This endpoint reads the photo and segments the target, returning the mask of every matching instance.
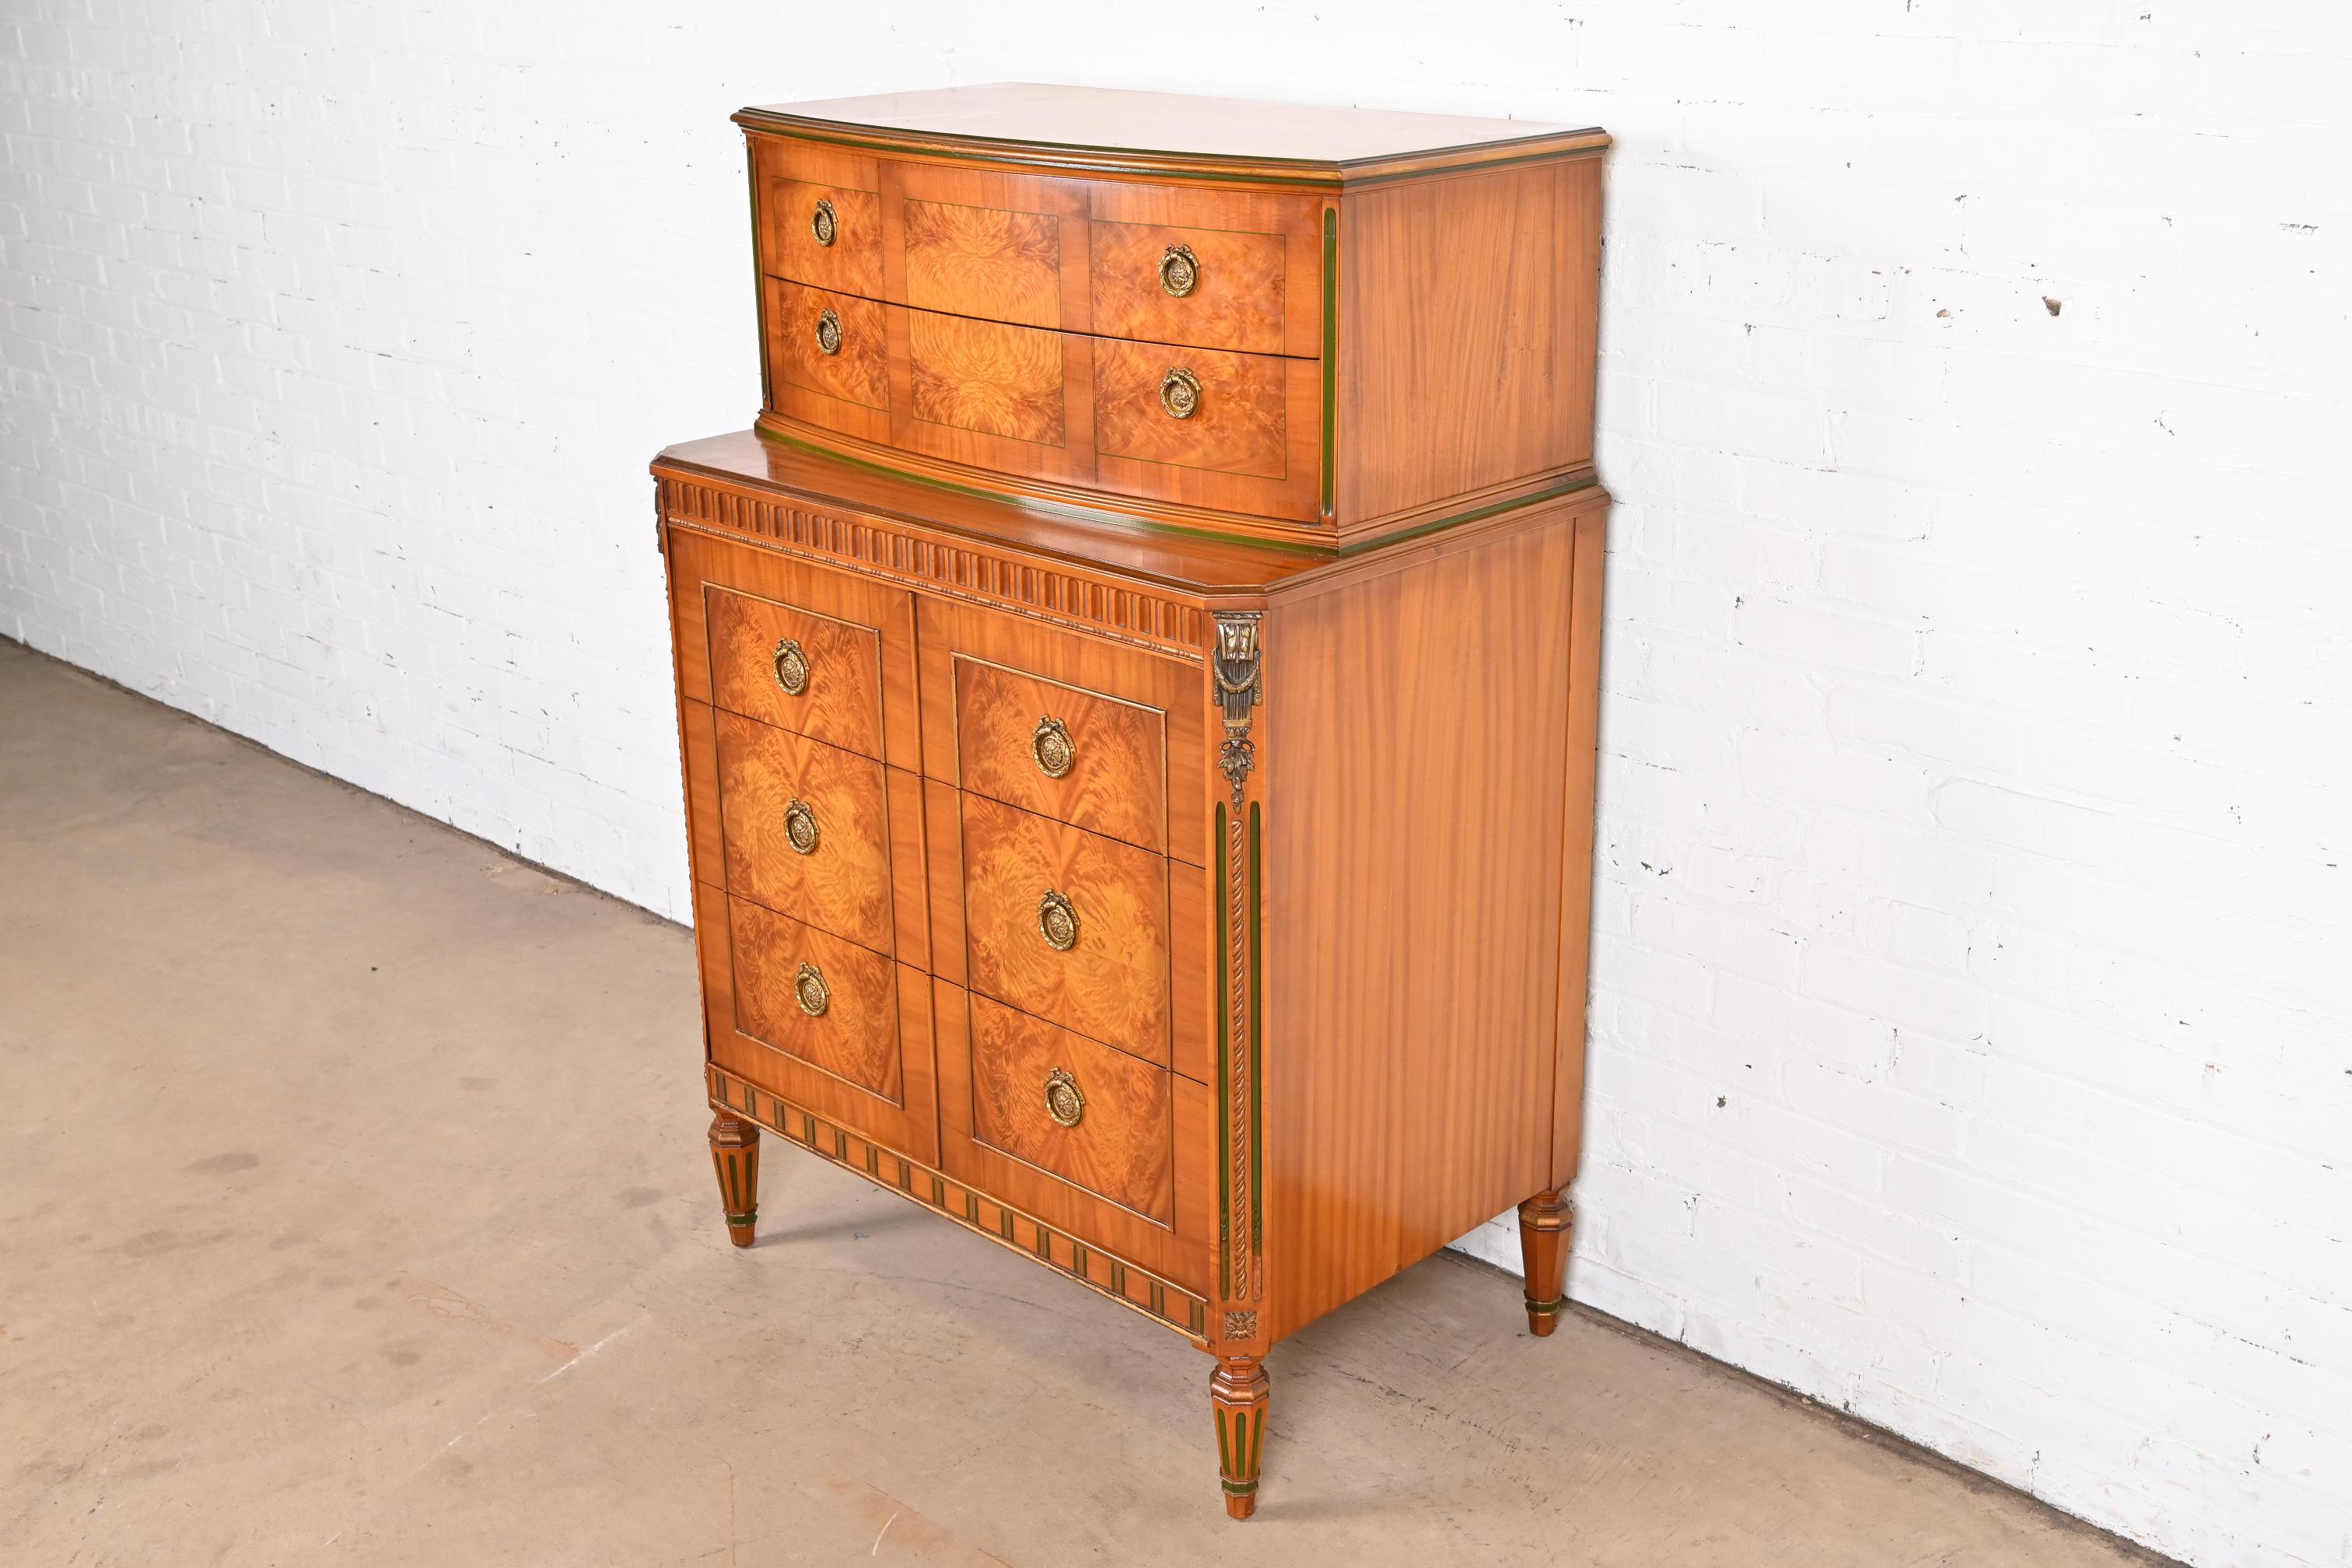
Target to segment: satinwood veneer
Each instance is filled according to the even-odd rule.
[[[1549,1334],[1561,1310],[1580,1134],[1604,516],[1590,460],[1602,132],[1057,88],[989,87],[746,110],[763,398],[755,430],[669,447],[655,463],[659,541],[667,555],[716,1170],[730,1240],[752,1242],[761,1129],[839,1163],[1183,1334],[1208,1352],[1221,1484],[1233,1518],[1257,1505],[1273,1343],[1517,1204],[1530,1334]]]

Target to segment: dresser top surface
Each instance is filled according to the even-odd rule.
[[[908,137],[1096,153],[1150,154],[1269,163],[1297,163],[1336,169],[1427,154],[1492,149],[1496,155],[1550,150],[1519,145],[1533,142],[1603,146],[1608,138],[1599,130],[1507,120],[1290,104],[1096,88],[1023,83],[997,83],[751,108],[736,117],[746,125],[812,125]]]

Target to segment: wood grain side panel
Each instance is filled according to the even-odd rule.
[[[919,773],[922,768],[922,712],[918,700],[915,595],[903,587],[769,550],[673,529],[670,549],[682,688],[733,710]],[[788,637],[800,642],[811,673],[805,691],[797,698],[781,689],[774,668],[777,644]]]
[[[1102,338],[1096,348],[1122,355],[1122,371],[1096,390],[1104,405],[1097,416],[1104,445],[1095,463],[1095,483],[1102,489],[1136,497],[1299,523],[1317,523],[1320,513],[1320,376],[1318,361],[1235,355],[1242,367],[1218,364],[1209,351],[1124,344]],[[1170,420],[1159,402],[1160,378],[1175,364],[1192,369],[1203,384],[1202,411],[1185,421]],[[1266,459],[1267,441],[1280,439],[1279,463]],[[1278,386],[1278,426],[1268,401]],[[1145,455],[1129,456],[1119,449],[1130,445]],[[1189,434],[1161,426],[1195,426]]]
[[[1096,335],[1268,354],[1286,353],[1286,244],[1282,235],[1183,227],[1157,224],[1097,222],[1091,234],[1093,313]],[[1169,250],[1180,247],[1192,252],[1195,280],[1189,294],[1170,294],[1161,273]]]
[[[1599,258],[1600,161],[1588,158],[1352,192],[1340,205],[1338,505],[1343,529],[1386,514],[1590,462]]]
[[[727,900],[736,1028],[746,1036],[893,1103],[904,1104],[904,1079],[899,1045],[898,966],[888,958],[737,897]],[[821,1015],[813,1016],[800,1005],[795,993],[803,964],[816,971],[831,996]]]
[[[906,277],[905,302],[917,309],[1053,329],[1061,327],[1062,219],[1053,215],[908,198],[902,207]]]
[[[1561,717],[1569,711],[1572,513],[1564,510],[1518,531],[1411,552],[1392,569],[1271,605],[1264,634],[1266,816],[1265,828],[1266,1264],[1275,1332],[1287,1333],[1548,1185],[1550,1170],[1568,757]]]
[[[1173,1211],[1171,1079],[1166,1070],[977,995],[971,999],[973,1134],[978,1141],[1162,1224],[1170,1222]],[[1049,1111],[1045,1089],[1051,1076],[1064,1073],[1082,1100],[1076,1125],[1062,1125]]]
[[[727,712],[717,717],[718,785],[724,837],[725,883],[730,892],[886,954],[896,950],[889,799],[880,762]],[[787,824],[794,806],[816,827],[814,845],[805,854],[794,847]]]
[[[1093,693],[1160,713],[1164,728],[1167,853],[1196,866],[1208,863],[1205,769],[1213,746],[1207,738],[1211,722],[1200,666],[955,601],[925,595],[919,602],[925,768],[930,777],[976,789],[961,757],[958,663],[967,659],[1018,672],[1057,688]],[[1027,729],[1018,740],[1026,756]],[[1038,714],[1030,714],[1026,723],[1032,731]]]
[[[779,279],[769,279],[768,327],[772,372],[780,383],[886,413],[889,410],[888,338],[885,307],[877,301]],[[828,354],[820,343],[820,326],[827,311],[832,311],[839,328],[838,351]]]
[[[709,651],[708,665],[715,706],[869,756],[879,756],[882,743],[882,662],[880,629],[709,584],[702,596]],[[808,673],[802,692],[786,691],[777,674],[778,651],[788,642],[798,645]]]
[[[1269,479],[1282,479],[1287,465],[1286,394],[1289,363],[1279,358],[1100,340],[1094,350],[1096,442],[1098,455]],[[1199,391],[1195,413],[1178,418],[1163,404],[1165,379],[1181,369],[1197,380]]]
[[[973,1053],[971,1012],[976,999],[941,980],[933,984],[931,1014],[937,1036],[940,1165],[950,1175],[1099,1247],[1200,1292],[1210,1288],[1216,1221],[1214,1104],[1204,1086],[1179,1078],[1169,1079],[1173,1128],[1173,1208],[1170,1223],[1155,1221],[981,1142],[975,1135]]]
[[[929,312],[911,312],[907,322],[911,413],[919,422],[1058,447],[1067,440],[1065,338],[1058,333]]]
[[[964,789],[1157,852],[1165,849],[1166,721],[1160,710],[959,655],[953,661],[958,747]],[[1057,721],[1071,747],[1067,770],[1060,778],[1047,774],[1038,757],[1039,729],[1049,721]]]
[[[1171,1061],[1167,861],[1133,847],[971,795],[962,797],[966,956],[971,989],[1164,1067]],[[1062,894],[1076,911],[1076,944],[1066,952],[1050,945],[1040,925],[1041,902],[1048,892]]]

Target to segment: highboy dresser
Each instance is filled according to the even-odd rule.
[[[751,1243],[762,1130],[877,1182],[1187,1337],[1213,1357],[1209,1394],[1227,1510],[1246,1518],[1256,1501],[1272,1344],[1517,1203],[1534,1334],[1557,1321],[1580,1138],[1603,520],[1591,446],[1602,132],[1047,87],[991,86],[745,110],[764,402],[754,430],[671,447],[653,465],[670,595],[716,1167],[732,1239]]]

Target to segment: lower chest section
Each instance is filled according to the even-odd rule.
[[[850,1160],[980,1229],[1025,1228],[1007,1238],[1197,1335],[1217,1250],[1223,1127],[1217,1095],[1216,921],[1209,697],[1201,665],[683,530],[670,536],[671,587],[699,954],[714,1092],[822,1153]]]

